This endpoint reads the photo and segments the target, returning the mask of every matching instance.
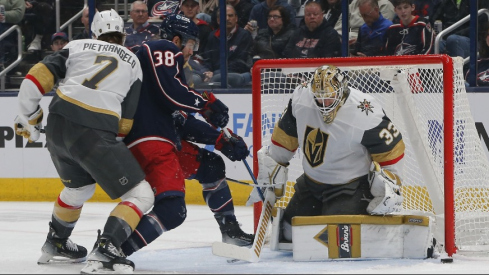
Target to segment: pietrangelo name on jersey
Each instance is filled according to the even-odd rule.
[[[92,43],[84,43],[83,48],[83,50],[90,50],[102,52],[113,52],[117,54],[124,61],[130,64],[133,69],[136,65],[136,62],[131,54],[125,51],[123,47],[118,47],[115,45],[108,45]]]

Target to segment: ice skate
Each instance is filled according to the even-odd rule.
[[[254,235],[245,233],[240,227],[239,223],[237,221],[229,220],[225,218],[217,219],[219,224],[222,235],[222,242],[239,246],[252,246],[254,239]]]
[[[126,259],[126,256],[122,253],[121,249],[114,246],[110,240],[100,236],[100,229],[99,232],[99,236],[94,248],[92,252],[88,256],[86,266],[81,270],[81,274],[132,274],[134,270],[135,266],[133,262]]]
[[[87,255],[87,251],[85,247],[78,245],[74,243],[68,238],[59,238],[50,223],[50,229],[45,243],[42,248],[42,254],[38,261],[38,264],[65,263],[76,263],[85,261]]]

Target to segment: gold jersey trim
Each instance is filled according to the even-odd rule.
[[[41,87],[42,87],[43,91],[40,92],[46,93],[52,90],[54,86],[54,76],[48,68],[42,63],[38,63],[32,67],[29,71],[28,74],[32,75],[38,82]]]
[[[131,130],[133,125],[133,121],[132,119],[128,119],[122,118],[119,122],[119,133],[125,135],[127,135],[130,131]]]
[[[293,152],[299,147],[298,138],[294,137],[293,137],[287,134],[279,127],[274,127],[273,133],[272,136],[272,141],[279,144],[280,145],[286,149],[292,152]]]
[[[65,95],[58,89],[57,88],[56,94],[61,98],[66,101],[78,106],[84,109],[88,110],[92,112],[100,113],[114,116],[120,119],[120,117],[118,113],[105,109],[94,107],[89,105],[70,97]]]
[[[372,160],[377,162],[379,163],[383,163],[391,161],[396,159],[403,155],[405,151],[405,145],[403,141],[404,140],[400,140],[394,147],[393,149],[387,152],[375,154],[371,154]]]

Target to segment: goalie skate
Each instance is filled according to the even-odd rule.
[[[78,245],[74,243],[68,238],[58,238],[55,231],[50,224],[50,229],[46,241],[41,249],[42,253],[41,257],[38,260],[38,264],[44,264],[75,263],[82,262],[86,260],[87,252],[86,248],[82,246]]]

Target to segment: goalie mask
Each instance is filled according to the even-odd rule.
[[[324,122],[328,124],[332,123],[338,110],[343,104],[349,95],[348,82],[345,73],[333,65],[325,65],[316,69],[311,80],[311,90],[314,96],[316,104],[323,117]]]

